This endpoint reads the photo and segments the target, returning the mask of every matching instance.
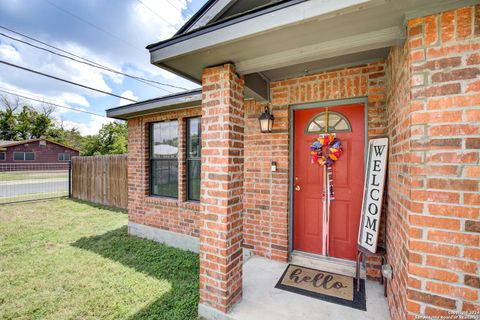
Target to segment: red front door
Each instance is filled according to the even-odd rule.
[[[336,121],[343,116],[350,123],[350,132],[337,132],[336,136],[342,141],[343,153],[339,160],[333,165],[333,184],[336,199],[331,203],[330,218],[329,256],[351,260],[355,259],[362,200],[364,173],[364,138],[365,134],[364,119],[364,104],[359,104],[329,107],[329,117]],[[312,130],[318,127],[310,122],[313,118],[325,111],[325,108],[315,108],[294,111],[294,180],[293,245],[293,249],[322,255],[322,224],[323,214],[322,193],[324,184],[323,179],[323,168],[317,164],[311,164],[309,145],[318,137],[318,133],[309,133],[307,126]],[[333,126],[332,119],[328,122]],[[338,127],[345,130],[345,126]],[[336,116],[330,116],[335,112]]]

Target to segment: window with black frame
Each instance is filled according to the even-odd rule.
[[[178,197],[178,121],[152,123],[150,126],[150,191],[151,195],[162,196],[176,198]]]
[[[187,200],[200,201],[200,191],[201,169],[201,118],[199,117],[187,119],[187,137],[186,141],[187,147],[186,166],[187,170]]]

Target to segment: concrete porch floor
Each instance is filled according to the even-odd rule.
[[[244,264],[243,279],[243,298],[232,310],[229,314],[229,318],[237,320],[288,320],[298,319],[307,320],[311,319],[320,320],[326,319],[359,320],[367,319],[372,320],[384,320],[389,319],[389,314],[387,302],[383,295],[383,285],[370,281],[366,281],[366,302],[367,308],[366,312],[297,294],[274,288],[288,264],[253,256]]]

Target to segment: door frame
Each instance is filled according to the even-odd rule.
[[[289,105],[289,183],[288,187],[289,193],[288,216],[288,260],[291,260],[293,249],[293,213],[294,215],[293,202],[293,188],[294,153],[294,126],[295,122],[294,115],[294,111],[308,109],[339,106],[351,104],[364,104],[364,162],[365,164],[368,148],[368,99],[367,95],[362,97],[349,98],[343,99],[327,100],[308,103],[294,104]]]

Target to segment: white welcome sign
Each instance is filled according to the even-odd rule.
[[[367,165],[364,184],[364,189],[361,220],[359,233],[358,244],[373,253],[376,253],[378,235],[379,231],[385,179],[388,148],[388,138],[373,139],[369,142],[368,151]]]

